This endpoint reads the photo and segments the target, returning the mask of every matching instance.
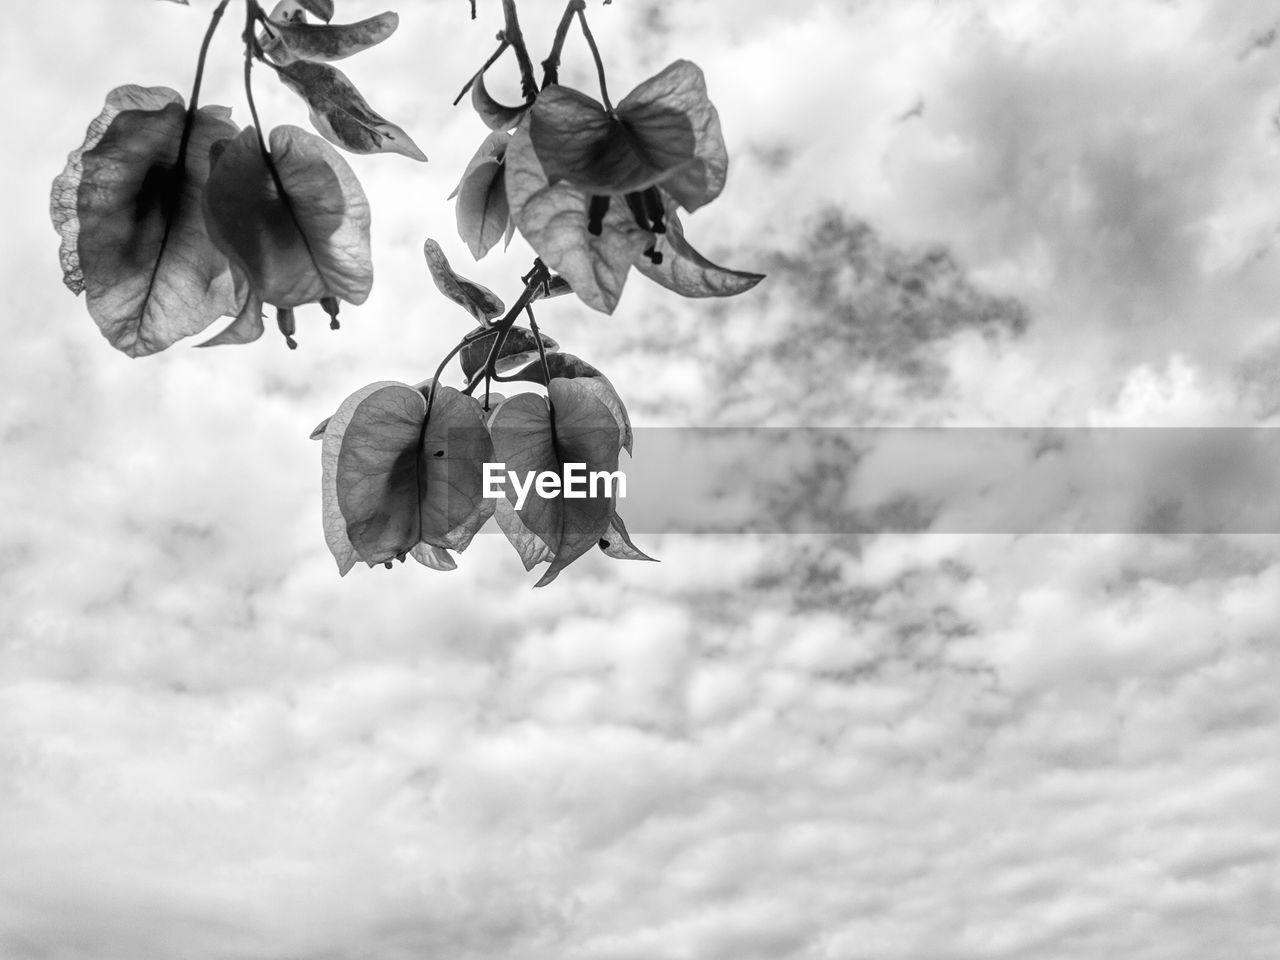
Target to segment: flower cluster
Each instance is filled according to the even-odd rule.
[[[537,326],[534,303],[571,293],[596,310],[613,313],[632,269],[685,297],[731,296],[752,289],[762,275],[718,266],[686,240],[681,216],[714,201],[725,189],[728,159],[719,119],[698,66],[679,59],[613,104],[582,0],[568,0],[539,84],[511,0],[504,0],[500,47],[468,84],[476,110],[490,131],[464,172],[455,192],[458,232],[477,260],[519,231],[538,254],[509,310],[491,289],[454,272],[441,245],[429,238],[422,247],[435,287],[474,322],[429,378],[416,385],[383,380],[357,390],[312,433],[321,443],[324,536],[343,575],[360,562],[373,566],[413,559],[445,571],[493,518],[528,569],[546,563],[539,587],[595,548],[614,559],[649,560],[632,542],[617,509],[618,487],[569,492],[570,476],[620,477],[619,457],[632,452],[633,432],[624,403],[598,368],[566,352]],[[396,31],[400,18],[391,11],[353,23],[333,24],[334,0],[279,0],[269,15],[257,0],[244,0],[244,89],[252,122],[241,130],[225,106],[198,106],[210,42],[231,0],[217,0],[199,52],[190,102],[166,87],[123,86],[115,89],[53,185],[51,208],[66,286],[85,295],[89,311],[112,346],[133,357],[154,354],[228,316],[233,320],[201,347],[259,340],[269,305],[290,349],[296,347],[297,307],[318,303],[337,330],[340,303],[362,304],[371,292],[370,207],[356,175],[336,149],[427,159],[405,130],[378,114],[346,75],[330,64],[379,44]],[[253,65],[265,66],[305,102],[315,134],[287,125],[264,131],[253,97]],[[600,83],[600,101],[558,82],[559,54],[575,17],[592,51]],[[485,88],[485,71],[508,49],[516,52],[525,102],[513,107],[496,102]],[[488,469],[501,462],[517,486],[501,496],[491,489]],[[464,380],[459,388],[444,385],[440,377],[456,357]],[[524,382],[535,389],[504,397],[491,388]],[[516,478],[539,478],[533,493]]]
[[[53,185],[50,214],[62,241],[60,254],[66,286],[86,295],[89,312],[111,345],[134,358],[155,353],[229,315],[235,320],[202,346],[251,342],[263,335],[263,306],[273,305],[288,346],[296,347],[294,307],[320,303],[336,330],[339,303],[363,304],[372,287],[368,203],[355,174],[330,143],[354,153],[391,152],[426,160],[407,133],[375,113],[350,81],[325,61],[344,58],[381,42],[395,31],[399,18],[390,12],[352,24],[309,23],[308,12],[326,21],[334,14],[332,0],[280,0],[269,17],[255,0],[246,0],[246,57],[267,65],[307,103],[313,124],[325,139],[290,125],[276,127],[265,137],[257,124],[251,86],[245,86],[256,125],[240,130],[225,106],[197,107],[206,51],[229,0],[221,0],[214,12],[200,56],[190,107],[170,88],[127,85],[115,89]]]
[[[705,258],[685,239],[678,210],[694,211],[718,197],[725,186],[728,159],[717,111],[709,99],[702,71],[690,61],[680,59],[642,83],[612,108],[579,91],[557,84],[544,87],[527,108],[504,107],[491,99],[480,78],[473,88],[473,105],[492,130],[469,165],[457,191],[459,232],[478,258],[500,238],[517,228],[546,264],[565,278],[584,303],[609,314],[616,308],[631,267],[684,297],[729,296],[747,291],[762,279],[762,275],[720,267]]]

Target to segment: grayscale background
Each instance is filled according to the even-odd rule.
[[[374,294],[332,334],[319,310],[299,310],[299,351],[291,354],[272,330],[258,344],[129,360],[111,349],[60,280],[48,188],[112,87],[129,82],[187,90],[211,1],[66,0],[6,5],[0,37],[5,212],[0,251],[0,955],[8,960],[977,960],[1273,960],[1280,935],[1280,540],[1270,527],[1136,522],[1157,500],[1130,474],[1101,487],[1130,513],[1091,532],[1054,533],[1034,520],[939,528],[912,512],[865,533],[635,534],[659,565],[586,557],[538,592],[500,536],[480,536],[449,575],[409,565],[337,575],[320,530],[319,446],[306,435],[352,391],[373,380],[421,381],[471,320],[435,293],[420,250],[436,237],[457,268],[513,301],[531,254],[521,240],[472,265],[445,200],[486,130],[453,96],[494,47],[499,4],[401,0],[399,33],[343,66],[379,112],[405,127],[431,159],[351,158],[373,204]],[[684,222],[691,242],[718,263],[770,274],[754,292],[727,302],[681,301],[634,273],[612,318],[564,298],[540,306],[544,330],[610,376],[636,422],[638,471],[648,428],[1207,428],[1276,426],[1280,405],[1280,2],[1053,2],[590,1],[615,98],[680,56],[703,66],[732,157],[725,194]],[[941,452],[905,470],[893,474],[945,512],[948,489],[978,499],[988,487],[950,484],[988,461]],[[245,124],[235,3],[213,47],[203,103],[227,103]],[[307,125],[302,103],[259,68],[263,122]],[[526,0],[520,9],[535,58],[544,54],[560,5]],[[562,80],[594,93],[594,68],[576,33],[567,45]],[[502,61],[489,86],[515,100],[513,64]],[[342,20],[380,12],[370,0],[337,0]]]

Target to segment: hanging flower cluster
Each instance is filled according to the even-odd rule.
[[[75,293],[85,292],[89,312],[111,345],[134,358],[156,353],[230,315],[234,322],[203,346],[254,341],[263,333],[263,307],[270,304],[289,345],[296,346],[294,308],[318,302],[336,327],[339,303],[363,304],[372,286],[369,204],[352,169],[328,141],[355,153],[392,152],[426,160],[406,132],[377,115],[345,76],[324,61],[342,59],[387,39],[399,23],[393,12],[352,24],[310,23],[308,13],[329,20],[334,12],[331,0],[282,0],[268,17],[255,0],[246,0],[246,60],[269,65],[308,105],[312,122],[325,139],[293,126],[275,127],[266,138],[256,124],[240,130],[225,106],[196,106],[209,42],[228,2],[223,0],[216,9],[202,49],[190,106],[173,89],[125,85],[109,93],[103,110],[52,186],[51,217],[60,237],[64,282]],[[245,84],[252,114],[257,118],[250,85]]]
[[[572,470],[611,479],[634,443],[630,418],[614,387],[596,367],[566,352],[539,328],[532,309],[536,302],[572,293],[596,310],[613,313],[632,269],[684,297],[730,296],[750,290],[762,275],[714,265],[687,242],[681,217],[715,200],[725,188],[728,160],[719,118],[697,65],[678,59],[612,105],[600,56],[585,19],[585,0],[568,0],[539,86],[510,0],[502,0],[505,23],[498,50],[471,80],[472,104],[489,130],[454,191],[459,236],[477,260],[518,231],[538,254],[510,310],[493,291],[454,272],[440,243],[427,239],[423,249],[434,286],[475,323],[427,379],[415,385],[383,380],[355,391],[311,435],[320,440],[323,534],[343,576],[358,563],[390,566],[409,557],[444,571],[492,518],[529,569],[546,563],[538,587],[594,548],[616,559],[650,560],[632,543],[608,482],[584,496],[569,493]],[[218,0],[201,48],[190,103],[168,87],[119,86],[54,183],[50,204],[66,285],[85,296],[90,314],[112,346],[133,357],[156,353],[228,316],[234,319],[202,346],[248,343],[262,337],[264,308],[271,306],[289,348],[297,347],[295,309],[318,303],[337,330],[340,304],[364,304],[372,285],[369,202],[342,154],[394,153],[423,162],[427,158],[403,128],[380,116],[335,63],[387,40],[400,22],[392,11],[346,25],[333,23],[334,0],[280,0],[268,15],[256,0],[244,0],[244,77],[251,124],[241,130],[226,107],[197,104],[209,45],[230,0]],[[315,134],[287,124],[263,131],[250,83],[254,65],[264,65],[305,102]],[[591,48],[600,80],[600,100],[558,83],[559,52],[575,17]],[[508,49],[516,53],[525,103],[507,107],[485,89],[485,71]],[[495,495],[488,473],[501,463],[514,483]],[[442,383],[444,369],[456,356],[464,382],[458,388]],[[493,384],[522,383],[539,390],[499,396]],[[520,485],[519,476],[540,477],[535,489]]]
[[[631,268],[685,297],[731,296],[747,291],[761,280],[763,275],[720,267],[701,255],[685,238],[678,210],[693,212],[716,198],[725,187],[728,159],[717,111],[708,98],[703,72],[689,60],[678,60],[634,89],[613,108],[579,91],[556,84],[544,87],[526,107],[506,107],[493,100],[479,77],[473,87],[473,106],[493,131],[479,147],[456,190],[459,233],[477,258],[517,228],[547,265],[561,274],[585,303],[605,313],[614,312]]]

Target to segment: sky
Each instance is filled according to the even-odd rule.
[[[1280,941],[1280,539],[1274,533],[978,532],[636,536],[659,565],[585,557],[540,591],[499,535],[481,535],[447,575],[410,565],[337,574],[320,526],[319,446],[306,435],[352,391],[375,380],[421,381],[470,321],[434,291],[420,249],[433,236],[460,270],[513,301],[531,253],[521,240],[472,264],[446,199],[486,130],[453,96],[493,49],[499,4],[407,0],[396,35],[343,66],[378,111],[407,129],[430,159],[351,157],[373,207],[374,293],[332,334],[319,311],[300,310],[296,353],[271,331],[257,344],[128,359],[112,350],[61,281],[48,190],[111,87],[128,82],[188,89],[211,1],[67,0],[6,10],[0,64],[8,142],[0,177],[13,194],[1,237],[0,566],[0,956],[17,960],[407,960],[411,958],[605,960],[1269,959]],[[634,275],[611,318],[562,297],[541,308],[544,329],[609,375],[639,427],[1270,427],[1280,414],[1280,12],[1280,2],[1055,2],[590,0],[588,13],[617,97],[679,57],[703,67],[732,159],[724,195],[686,220],[688,238],[716,262],[770,274],[755,291],[729,302],[683,301]],[[203,102],[244,108],[235,3],[212,49]],[[270,77],[256,77],[263,122],[306,125],[306,110]],[[520,12],[537,60],[556,26],[558,4],[526,0]],[[567,43],[561,81],[593,92],[595,72],[580,36]],[[516,100],[514,67],[502,60],[489,87]],[[339,20],[381,11],[367,0],[337,0]]]

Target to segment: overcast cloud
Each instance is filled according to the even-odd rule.
[[[460,269],[512,300],[528,247],[471,265],[446,198],[485,130],[452,96],[492,49],[499,4],[405,0],[398,34],[344,68],[432,159],[352,158],[373,204],[375,293],[334,332],[303,310],[296,354],[270,332],[258,344],[129,360],[111,350],[60,280],[48,189],[111,88],[127,81],[186,90],[210,3],[66,1],[7,10],[0,61],[7,132],[0,400],[0,956],[17,960],[418,960],[753,960],[1084,958],[1271,960],[1280,941],[1280,537],[1264,535],[647,536],[638,544],[662,564],[624,564],[589,555],[538,592],[500,536],[481,536],[449,575],[410,566],[336,574],[319,523],[319,447],[306,434],[352,390],[375,379],[422,380],[469,322],[432,289],[420,245],[433,235]],[[612,319],[562,299],[541,308],[547,331],[609,374],[640,426],[1274,426],[1280,407],[1280,127],[1280,2],[741,2],[616,0],[588,11],[618,96],[680,56],[704,67],[733,161],[725,195],[686,221],[689,238],[717,262],[771,273],[758,290],[729,303],[681,302],[635,275]],[[232,103],[242,124],[235,4],[214,47],[204,102]],[[257,79],[265,122],[305,124],[305,111],[265,74]],[[559,16],[558,4],[525,0],[525,28],[538,53]],[[595,72],[575,37],[561,79],[591,91]],[[372,1],[337,0],[343,20],[379,12]],[[509,71],[494,92],[516,99]]]

